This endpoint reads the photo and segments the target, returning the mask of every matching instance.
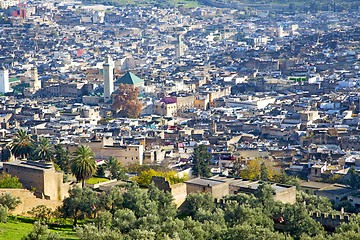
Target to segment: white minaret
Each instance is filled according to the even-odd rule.
[[[30,87],[34,89],[34,90],[38,90],[41,89],[41,82],[38,78],[38,69],[36,67],[32,67],[34,68],[31,68],[30,72],[31,76],[30,81]]]
[[[108,55],[106,58],[104,65],[103,63],[103,68],[104,86],[104,98],[105,102],[109,102],[107,101],[111,100],[111,94],[113,93],[114,89],[113,75],[114,67],[114,63],[111,57]]]
[[[183,45],[182,36],[180,35],[178,35],[178,37],[176,45],[176,50],[175,48],[176,54],[176,58],[181,58],[179,57],[183,56],[184,52],[183,54],[184,49],[183,51],[184,46]]]
[[[9,73],[7,69],[3,68],[1,68],[0,71],[0,93],[5,93],[10,92],[9,81]]]

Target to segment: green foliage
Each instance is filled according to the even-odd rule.
[[[33,231],[29,233],[26,237],[23,238],[23,240],[56,240],[60,239],[60,236],[56,233],[51,233],[47,225],[44,225],[39,222],[35,222],[33,227],[34,227]]]
[[[84,188],[75,187],[69,190],[69,197],[63,200],[63,204],[59,210],[64,218],[71,218],[74,220],[73,225],[76,226],[79,219],[83,219],[86,217],[90,217],[96,210],[99,204],[99,200],[91,189],[86,187]]]
[[[123,195],[124,198],[123,207],[127,208],[133,211],[137,218],[142,217],[144,217],[148,215],[153,215],[156,213],[157,209],[156,203],[150,200],[149,196],[148,196],[147,192],[143,191],[139,188],[137,184],[131,184],[131,185],[127,187],[127,190]]]
[[[25,158],[28,156],[29,156],[33,149],[33,140],[32,140],[30,135],[28,135],[26,131],[23,129],[19,129],[17,133],[15,134],[15,138],[10,147],[11,153],[17,158]]]
[[[98,176],[104,177],[105,175],[105,167],[102,165],[101,165],[97,167],[96,174]]]
[[[113,179],[122,180],[127,180],[128,178],[128,176],[125,169],[118,160],[113,157],[115,156],[111,156],[106,162],[106,166],[107,170],[109,170],[111,174],[111,178]]]
[[[111,120],[114,120],[114,118],[106,117],[101,119],[100,119],[97,124],[100,125],[108,124]]]
[[[72,173],[76,176],[77,181],[82,181],[82,184],[84,188],[84,181],[89,178],[94,174],[96,170],[95,155],[91,149],[90,147],[84,145],[80,145],[74,153],[74,157],[71,161],[71,169]]]
[[[358,189],[360,188],[360,177],[358,173],[357,172],[353,166],[348,172],[349,177],[348,178],[347,183],[351,188]]]
[[[18,197],[13,197],[11,194],[7,193],[0,195],[0,205],[4,206],[9,210],[11,211],[15,209],[21,202],[20,198],[17,196]]]
[[[193,160],[193,168],[192,168],[194,176],[209,177],[212,175],[208,166],[209,166],[211,158],[211,153],[209,152],[208,151],[207,147],[203,144],[202,144],[195,148],[192,156]]]
[[[65,150],[62,145],[58,144],[54,146],[54,160],[53,158],[54,163],[58,165],[61,169],[61,170],[65,172],[69,172],[70,170],[70,153],[67,147]]]
[[[297,203],[292,205],[288,204],[285,205],[283,214],[285,223],[285,230],[291,234],[295,239],[300,239],[302,234],[306,234],[312,238],[318,234],[322,234],[324,230],[320,223],[317,222],[309,216],[308,212],[302,204]]]
[[[35,148],[33,156],[34,159],[48,162],[52,161],[54,156],[54,149],[53,145],[50,144],[49,139],[45,138],[40,138],[35,144]]]
[[[141,172],[140,176],[137,176],[133,177],[133,180],[142,185],[149,186],[150,183],[153,176],[158,176],[166,178],[164,179],[170,182],[170,184],[174,184],[182,182],[188,180],[188,176],[186,175],[185,175],[181,177],[174,171],[162,171],[160,170],[158,171],[151,169],[150,170]]]
[[[23,187],[21,183],[19,181],[18,177],[10,177],[12,176],[6,173],[3,173],[0,178],[0,188],[12,188],[16,189],[17,188],[21,188]]]
[[[135,228],[135,224],[137,219],[133,211],[129,209],[120,209],[115,212],[113,220],[113,224],[114,228],[119,229],[121,232],[126,233]]]
[[[120,240],[124,239],[120,231],[114,229],[104,228],[99,229],[93,224],[87,224],[77,229],[77,234],[79,238],[79,240]]]
[[[310,211],[317,211],[325,213],[326,212],[328,213],[332,211],[332,205],[331,201],[327,198],[323,197],[319,197],[312,195],[306,193],[302,191],[297,191],[296,197],[296,201],[300,204],[304,204],[305,202],[306,208]]]
[[[98,229],[103,228],[110,225],[111,223],[112,218],[112,214],[110,212],[106,211],[100,211],[102,212],[98,212],[98,214],[96,218],[95,219],[95,225],[96,225]]]
[[[35,207],[30,211],[28,211],[29,214],[33,216],[35,220],[42,222],[48,222],[49,218],[50,219],[52,212],[52,210],[44,205],[39,205]]]
[[[8,214],[7,213],[8,210],[6,206],[0,205],[0,223],[6,223],[7,221]]]
[[[150,184],[150,190],[148,191],[148,195],[151,201],[155,202],[157,206],[157,211],[161,221],[165,220],[167,218],[172,218],[176,216],[177,211],[172,201],[173,201],[173,197],[171,193],[160,190],[156,187],[154,183]]]
[[[360,222],[356,219],[351,220],[349,224],[342,224],[333,236],[325,234],[322,226],[310,217],[308,210],[317,208],[325,212],[331,210],[331,205],[325,199],[303,193],[299,193],[296,204],[285,204],[274,200],[274,191],[270,184],[261,184],[254,195],[239,194],[228,197],[226,204],[215,205],[211,193],[203,193],[189,194],[186,200],[185,218],[176,218],[176,209],[172,203],[172,194],[160,190],[151,183],[148,191],[139,188],[138,184],[129,184],[125,191],[117,187],[112,188],[108,193],[104,193],[99,196],[89,189],[76,189],[80,192],[70,194],[71,201],[65,200],[70,207],[78,206],[79,212],[83,211],[83,216],[91,217],[95,211],[88,211],[93,203],[99,211],[93,224],[86,224],[77,230],[78,235],[80,239],[192,239],[283,239],[322,239],[326,237],[330,239],[356,239],[360,231]],[[281,233],[274,225],[274,220],[283,217],[284,222],[281,226]]]
[[[253,226],[245,224],[243,225],[237,225],[232,228],[228,230],[223,238],[225,240],[230,240],[234,239],[243,240],[259,239],[274,240],[280,240],[291,239],[278,232],[273,232],[271,229],[265,228],[258,226]]]
[[[118,187],[112,187],[109,192],[105,193],[100,196],[100,203],[103,209],[104,209],[111,212],[113,215],[115,212],[115,211],[121,208],[124,200],[123,197],[121,189]]]
[[[214,210],[215,206],[212,196],[210,193],[191,193],[187,196],[186,201],[186,205],[187,211],[190,215],[194,216],[199,209],[205,209],[211,212]]]

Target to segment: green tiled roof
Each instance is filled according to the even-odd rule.
[[[122,84],[120,83],[125,84],[134,85],[143,84],[144,82],[144,81],[132,73],[131,72],[127,72],[126,74],[117,81],[116,80],[116,84]]]

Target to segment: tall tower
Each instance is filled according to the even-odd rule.
[[[111,100],[111,94],[113,93],[114,89],[113,75],[114,69],[114,63],[111,57],[108,55],[106,58],[104,65],[103,63],[103,68],[104,86],[104,98],[105,102],[107,102]]]
[[[31,68],[30,73],[31,76],[30,81],[30,87],[34,89],[34,90],[38,90],[41,89],[41,82],[38,78],[38,69],[36,67],[32,67],[34,68]]]
[[[3,68],[1,68],[0,71],[0,93],[5,93],[10,92],[9,81],[9,73],[7,69]]]
[[[183,56],[184,52],[183,53],[184,49],[182,48],[184,48],[183,44],[182,37],[181,35],[178,35],[177,40],[176,47],[175,52],[176,50],[176,58],[179,58]]]

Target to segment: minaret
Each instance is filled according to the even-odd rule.
[[[3,68],[1,68],[0,71],[0,93],[5,93],[10,92],[9,81],[9,73],[7,69]]]
[[[111,57],[108,55],[106,58],[104,65],[103,63],[103,68],[104,86],[104,101],[107,102],[111,100],[111,94],[113,93],[114,89],[113,75],[114,67],[114,63]]]
[[[176,58],[178,58],[182,57],[184,53],[183,52],[183,48],[184,48],[183,44],[182,37],[181,35],[178,35],[177,40],[176,47],[175,52],[176,50]]]
[[[30,73],[31,76],[30,81],[30,87],[34,89],[34,90],[38,90],[41,89],[41,82],[38,78],[38,69],[36,67],[32,67],[34,68],[31,68]]]

